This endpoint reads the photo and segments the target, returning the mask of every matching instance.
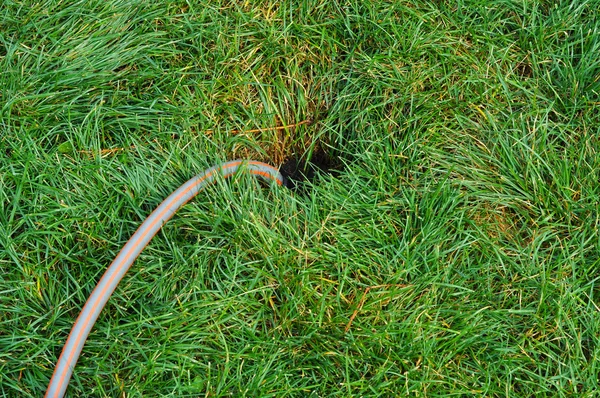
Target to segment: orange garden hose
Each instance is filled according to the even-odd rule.
[[[88,336],[101,311],[127,271],[138,256],[164,224],[173,216],[176,211],[190,200],[200,191],[215,180],[219,174],[226,179],[241,169],[268,181],[273,181],[280,185],[284,185],[284,178],[277,169],[265,163],[254,161],[235,160],[211,168],[191,179],[175,191],[152,212],[128,241],[105,272],[91,294],[74,324],[61,353],[46,392],[46,397],[58,398],[63,397],[77,361]]]

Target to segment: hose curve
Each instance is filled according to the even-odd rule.
[[[277,169],[267,164],[257,161],[235,160],[208,169],[188,181],[166,198],[147,218],[127,242],[105,272],[87,300],[72,328],[58,360],[44,397],[59,398],[64,396],[66,390],[75,366],[87,338],[101,311],[127,271],[138,256],[164,224],[173,216],[176,211],[190,200],[208,185],[215,181],[219,173],[224,179],[234,174],[241,168],[254,175],[268,181],[273,181],[280,185],[284,185],[284,178]]]

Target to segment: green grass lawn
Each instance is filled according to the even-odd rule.
[[[143,220],[173,190],[208,167],[233,158],[252,158],[279,166],[291,156],[307,158],[321,148],[340,165],[334,174],[322,173],[297,191],[263,185],[244,175],[208,188],[182,209],[151,242],[122,281],[91,332],[68,389],[68,396],[247,396],[298,397],[405,396],[594,396],[600,388],[600,1],[467,0],[463,1],[154,1],[124,0],[58,1],[3,0],[0,11],[0,396],[42,396],[71,326],[102,273]]]

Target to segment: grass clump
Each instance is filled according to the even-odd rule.
[[[5,2],[0,8],[0,391],[7,396],[39,396],[44,391],[70,327],[99,277],[144,218],[172,191],[194,174],[228,158],[247,157],[282,165],[287,158],[327,154],[338,169],[333,175],[317,172],[297,191],[266,189],[244,175],[204,191],[162,229],[125,277],[95,325],[67,390],[71,396],[203,396],[593,396],[598,387],[600,346],[599,227],[600,26],[597,0],[548,3],[507,1],[417,2],[388,1],[300,2],[111,2]]]

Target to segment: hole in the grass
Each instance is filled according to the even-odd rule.
[[[328,174],[333,176],[337,175],[342,168],[343,164],[339,158],[326,151],[322,147],[318,146],[310,154],[300,155],[292,155],[281,165],[280,170],[281,174],[286,178],[286,187],[296,190],[302,190],[306,181],[313,181],[318,174]]]

